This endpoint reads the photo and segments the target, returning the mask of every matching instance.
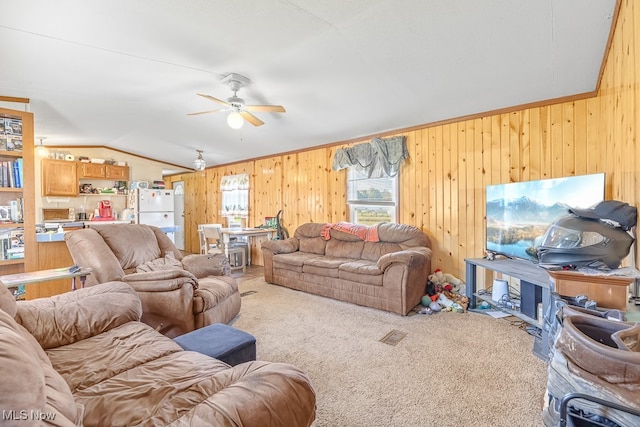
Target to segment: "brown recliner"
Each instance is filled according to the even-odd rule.
[[[157,227],[139,224],[102,224],[65,233],[65,241],[75,264],[92,268],[92,274],[87,277],[85,286],[112,281],[124,281],[136,290],[142,303],[143,313],[141,320],[169,337],[174,337],[213,323],[228,323],[240,312],[241,300],[236,280],[229,273],[230,269],[228,259],[222,254],[207,255],[193,254],[183,256],[170,239]]]

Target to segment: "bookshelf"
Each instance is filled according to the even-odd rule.
[[[35,195],[33,113],[5,108],[0,108],[0,275],[4,275],[36,270],[35,243]],[[23,257],[19,258],[20,251],[15,249],[21,245],[25,248]]]

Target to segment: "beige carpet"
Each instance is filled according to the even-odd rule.
[[[303,369],[310,377],[317,394],[317,417],[314,426],[348,427],[355,426],[499,426],[538,427],[542,425],[541,416],[542,399],[546,386],[546,364],[531,353],[533,338],[509,320],[492,318],[486,315],[473,313],[440,313],[429,315],[401,316],[267,284],[263,279],[253,279],[239,284],[243,293],[241,314],[232,322],[234,327],[249,332],[257,338],[257,359],[291,363]],[[407,335],[394,346],[379,342],[382,337],[395,330],[396,336]]]

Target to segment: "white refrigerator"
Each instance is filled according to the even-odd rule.
[[[174,202],[173,189],[136,189],[130,191],[129,198],[128,207],[132,212],[134,223],[146,224],[156,226],[162,229],[173,242],[175,242]]]

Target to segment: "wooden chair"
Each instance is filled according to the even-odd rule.
[[[231,265],[231,270],[243,269],[241,270],[246,273],[246,253],[245,249],[241,247],[225,246],[222,232],[222,228],[220,224],[204,224],[200,226],[205,240],[204,248],[206,248],[206,253],[222,253],[229,257],[229,261]],[[237,262],[233,262],[231,258],[232,254],[234,258],[239,254],[241,262],[239,266]]]
[[[205,235],[203,227],[210,226],[222,228],[222,224],[198,224],[198,231],[200,250],[200,254],[205,254],[209,253],[209,250],[217,247],[218,243],[215,241],[208,241]]]

